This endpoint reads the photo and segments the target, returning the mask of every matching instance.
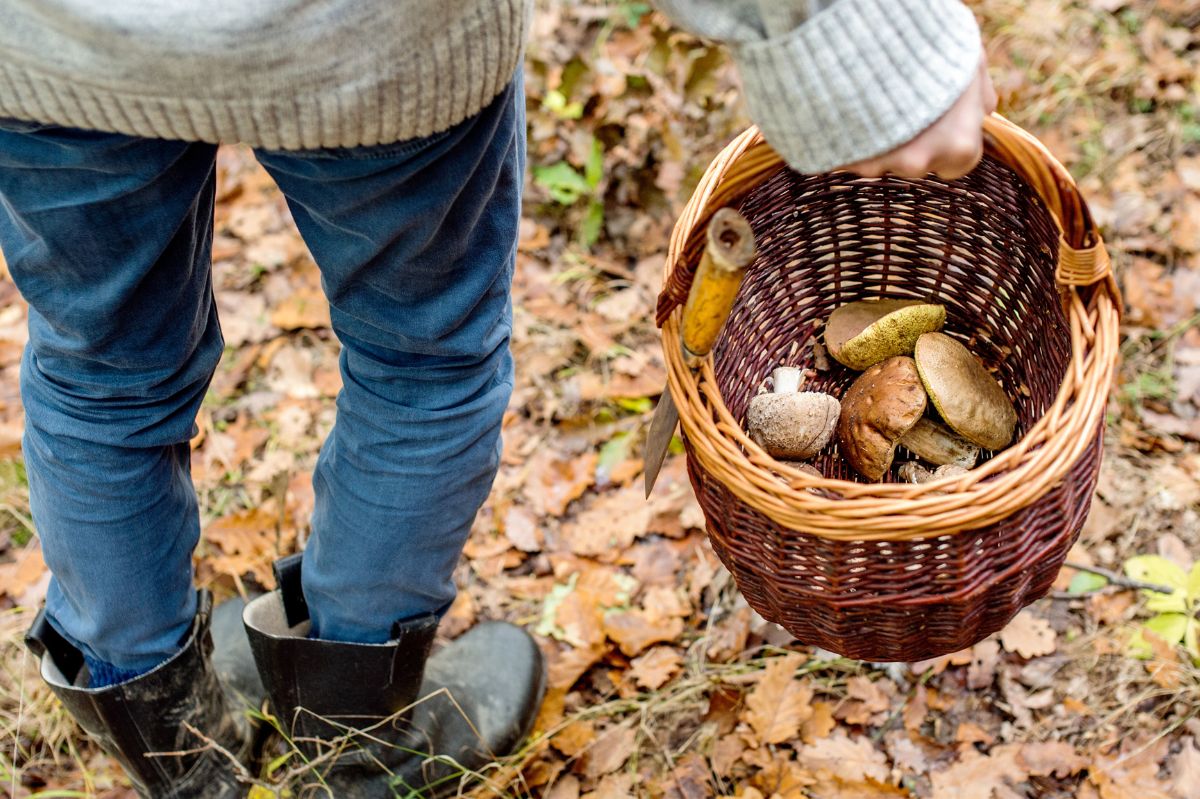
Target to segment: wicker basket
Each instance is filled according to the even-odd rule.
[[[806,176],[789,171],[753,127],[730,144],[711,164],[674,229],[658,311],[672,394],[679,410],[690,473],[715,549],[752,607],[802,641],[863,660],[914,661],[962,649],[1003,627],[1021,608],[1047,592],[1087,514],[1101,458],[1104,409],[1117,358],[1120,299],[1106,251],[1072,178],[1035,138],[997,115],[985,121],[985,159],[970,175],[957,181],[859,178],[845,172]],[[764,377],[778,364],[812,367],[812,345],[830,311],[848,301],[879,297],[930,299],[947,306],[946,332],[962,340],[993,369],[1019,410],[1018,440],[964,476],[919,485],[861,482],[832,445],[814,462],[825,478],[811,477],[770,458],[743,431],[744,411]],[[754,228],[760,250],[715,349],[695,372],[687,368],[678,345],[680,317],[711,215],[727,204],[740,208]],[[840,396],[855,374],[835,364],[807,387]]]

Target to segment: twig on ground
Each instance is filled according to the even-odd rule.
[[[1106,578],[1111,585],[1134,590],[1148,590],[1160,593],[1171,594],[1175,590],[1169,586],[1135,580],[1107,569],[1067,561],[1063,566],[1090,573]],[[1075,596],[1082,596],[1086,594],[1080,594]]]

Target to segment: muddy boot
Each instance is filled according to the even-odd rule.
[[[299,795],[359,799],[413,795],[433,797],[456,793],[473,771],[516,750],[532,727],[545,692],[545,668],[539,648],[524,630],[508,623],[482,623],[430,656],[438,624],[434,616],[395,624],[390,641],[384,644],[355,644],[306,638],[310,625],[300,586],[300,559],[296,555],[275,564],[279,590],[250,602],[244,614],[248,636],[274,713],[313,768],[298,780],[306,786]]]
[[[40,660],[40,674],[80,726],[122,765],[139,796],[148,799],[232,799],[246,796],[247,785],[238,781],[231,760],[185,726],[189,725],[245,765],[251,756],[252,731],[244,710],[255,703],[255,698],[238,696],[224,684],[238,681],[253,692],[256,679],[238,664],[245,659],[234,655],[226,664],[239,672],[221,676],[213,664],[212,601],[207,591],[200,591],[198,611],[190,634],[179,653],[150,671],[122,683],[95,689],[87,688],[88,676],[82,653],[62,637],[40,612],[26,636],[26,644]],[[246,647],[244,634],[237,634],[228,648]]]

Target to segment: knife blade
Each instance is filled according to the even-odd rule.
[[[680,328],[680,342],[687,365],[694,370],[711,350],[732,308],[746,271],[757,253],[752,229],[746,219],[733,208],[722,208],[715,213],[706,231],[706,246],[689,291]],[[643,462],[645,491],[648,499],[656,482],[679,419],[678,411],[668,384],[664,388],[647,433]]]

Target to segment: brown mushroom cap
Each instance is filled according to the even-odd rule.
[[[914,359],[898,355],[872,366],[853,383],[842,398],[842,411],[838,424],[838,435],[842,452],[855,470],[870,480],[880,480],[892,465],[897,441],[920,420],[926,408],[927,400]]]
[[[930,398],[942,419],[952,430],[971,442],[985,449],[998,450],[1008,445],[1012,440],[1018,419],[1016,410],[1001,386],[988,372],[981,362],[960,343],[946,335],[934,332],[922,335],[917,342],[914,356],[921,379]]]
[[[761,394],[753,398],[747,411],[746,421],[750,437],[773,457],[788,460],[806,460],[815,456],[827,445],[834,433],[840,413],[840,403],[832,396],[816,392],[776,393]]]
[[[839,362],[853,369],[862,370],[889,357],[912,354],[917,338],[924,333],[941,329],[945,321],[946,313],[944,306],[912,300],[881,299],[854,302],[838,307],[827,320],[824,338],[829,354]]]
[[[921,459],[936,465],[957,464],[965,468],[974,467],[979,455],[979,447],[955,433],[944,425],[928,417],[924,417],[900,439],[899,443]]]

